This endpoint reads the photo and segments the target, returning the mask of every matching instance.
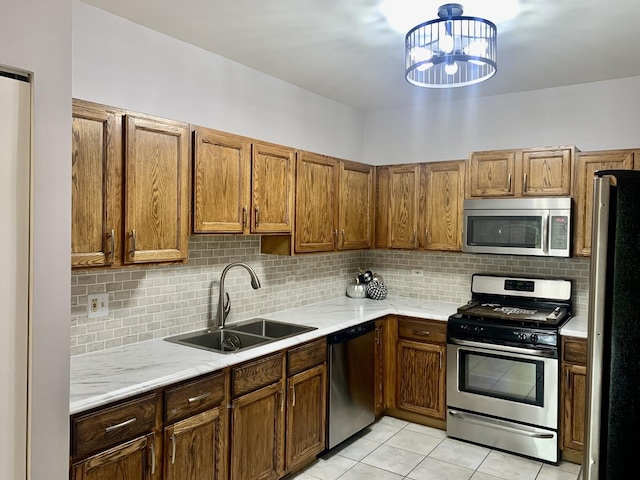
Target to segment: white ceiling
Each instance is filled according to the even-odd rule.
[[[383,0],[81,0],[87,3],[155,30],[210,51],[325,97],[364,111],[401,107],[430,102],[525,91],[640,75],[639,29],[640,25],[640,0],[519,0],[519,13],[513,19],[498,24],[498,72],[494,77],[478,85],[444,90],[426,89],[410,85],[404,78],[404,32],[395,32],[379,9]],[[428,19],[416,14],[414,25],[437,17],[437,6]]]

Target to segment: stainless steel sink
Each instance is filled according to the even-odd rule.
[[[256,318],[217,330],[210,329],[182,334],[164,339],[171,342],[221,353],[230,353],[246,349],[316,329],[316,327],[310,327],[269,320],[260,318]]]
[[[292,324],[259,318],[231,325],[225,328],[238,332],[244,332],[276,339],[280,339],[314,330],[317,328]]]
[[[228,353],[256,346],[272,341],[272,339],[267,337],[239,332],[230,331],[231,330],[207,330],[178,335],[173,337],[166,338],[167,341],[203,349],[215,351],[222,353]]]

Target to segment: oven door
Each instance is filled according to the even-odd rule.
[[[459,409],[528,424],[558,430],[558,373],[559,367],[556,349],[545,350],[503,346],[493,344],[450,338],[447,347],[447,404],[450,409]]]

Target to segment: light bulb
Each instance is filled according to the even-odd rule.
[[[452,75],[456,74],[458,70],[458,66],[456,62],[455,61],[452,63],[447,63],[445,66],[445,71],[448,75]]]
[[[439,40],[439,49],[447,54],[452,52],[454,48],[454,40],[452,36],[448,35],[443,35]]]
[[[464,48],[464,53],[470,56],[487,57],[488,42],[484,39],[476,39]],[[475,60],[470,60],[470,64],[471,63],[478,65],[484,65],[486,62]]]
[[[428,62],[433,57],[433,53],[430,49],[423,47],[413,47],[410,52],[410,56],[413,63],[426,62],[429,63],[424,63],[415,68],[419,71],[424,71],[432,67],[434,63]]]

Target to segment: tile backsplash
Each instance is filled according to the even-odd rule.
[[[130,267],[111,270],[82,270],[72,272],[71,311],[71,354],[75,355],[205,328],[215,316],[221,271],[230,263],[241,261],[253,266],[263,287],[253,291],[247,271],[239,267],[229,271],[225,281],[232,308],[227,323],[325,300],[344,294],[346,284],[362,266],[382,275],[391,295],[414,297],[462,304],[470,299],[470,276],[476,272],[544,276],[557,276],[574,280],[574,310],[576,314],[586,315],[589,267],[589,259],[557,259],[434,252],[417,252],[394,250],[373,250],[284,257],[260,254],[260,236],[206,235],[190,237],[188,265]],[[87,294],[109,293],[109,316],[89,319],[87,315]]]

